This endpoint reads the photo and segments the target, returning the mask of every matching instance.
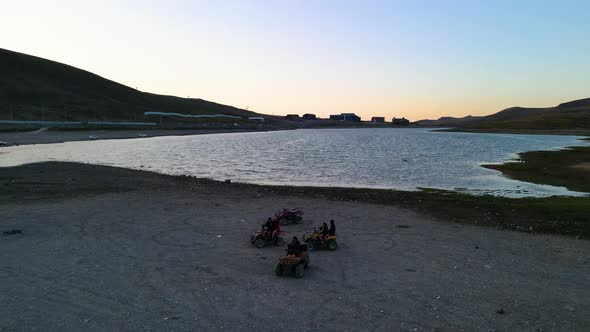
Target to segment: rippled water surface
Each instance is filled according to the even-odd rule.
[[[9,166],[42,161],[72,161],[117,166],[138,169],[142,168],[168,174],[183,174],[216,179],[265,184],[390,188],[412,190],[421,187],[452,189],[469,192],[513,196],[577,195],[560,187],[539,185],[507,179],[498,172],[480,167],[483,163],[497,163],[516,157],[515,153],[534,150],[546,150],[586,144],[574,136],[454,133],[433,132],[426,129],[311,129],[307,130],[225,134],[79,142],[11,147],[0,150],[0,166]]]

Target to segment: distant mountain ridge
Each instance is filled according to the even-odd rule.
[[[471,121],[482,118],[481,116],[475,116],[467,115],[469,116],[459,118],[446,116],[440,118],[436,120],[422,120],[416,121],[417,124],[427,126],[437,126],[453,124],[454,125]]]
[[[172,112],[195,115],[208,114],[219,114],[246,117],[259,115],[257,113],[200,99],[184,98],[143,92],[104,78],[92,73],[71,66],[37,57],[2,49],[0,49],[0,119],[29,120],[40,120],[41,115],[46,120],[57,121],[70,120],[87,121],[92,119],[117,121],[126,120],[146,120],[144,112],[154,111],[161,112]]]
[[[537,130],[590,129],[590,98],[589,98],[562,103],[555,107],[539,108],[512,107],[487,116],[469,116],[461,118],[446,117],[442,117],[436,120],[420,120],[415,123],[425,126],[445,126],[469,129],[514,129],[512,130],[524,129]]]

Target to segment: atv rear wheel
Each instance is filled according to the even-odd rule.
[[[327,246],[329,250],[333,250],[337,249],[337,244],[336,240],[329,240],[327,244]]]
[[[303,217],[299,216],[296,218],[296,223],[299,224],[303,222]]]
[[[302,263],[295,265],[295,274],[296,278],[302,278],[304,274],[304,267]]]
[[[281,225],[286,226],[288,224],[288,220],[287,219],[283,217],[282,219],[281,217],[280,223]]]
[[[254,241],[254,245],[258,248],[263,248],[265,246],[265,242],[263,238],[260,237],[258,238]]]
[[[284,272],[284,268],[283,268],[282,264],[278,263],[275,270],[276,276],[282,276]]]

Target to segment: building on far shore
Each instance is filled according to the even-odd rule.
[[[317,116],[315,114],[307,113],[302,116],[302,119],[307,120],[316,120],[317,118]]]
[[[404,117],[402,118],[397,118],[393,117],[392,122],[393,125],[408,126],[410,123],[410,121]]]
[[[299,115],[297,114],[288,114],[284,117],[287,119],[292,120],[297,120],[299,119]]]
[[[262,117],[249,117],[248,119],[253,121],[264,122],[264,118]]]
[[[330,120],[343,121],[359,122],[361,121],[360,117],[359,117],[353,113],[342,113],[339,115],[330,115]]]
[[[385,117],[372,117],[371,122],[376,123],[384,123],[385,121]]]

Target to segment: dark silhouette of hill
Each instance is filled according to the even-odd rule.
[[[443,117],[437,120],[423,120],[417,121],[418,124],[429,126],[449,126],[467,129],[495,129],[518,130],[522,129],[539,130],[574,130],[578,129],[585,130],[590,129],[590,98],[563,103],[555,107],[541,108],[536,108],[514,107],[506,109],[491,115],[475,117],[471,116],[460,118]]]
[[[462,123],[466,123],[474,120],[482,118],[483,117],[469,115],[469,116],[459,118],[453,117],[447,117],[449,116],[442,117],[436,120],[422,120],[416,121],[417,124],[425,126],[445,126],[450,125],[454,126]]]
[[[196,115],[212,114],[220,114],[245,117],[258,115],[253,112],[200,99],[184,98],[142,92],[83,70],[67,65],[45,59],[3,49],[0,49],[0,119],[29,120],[43,120],[60,121],[66,120],[89,121],[95,120],[104,121],[145,121],[151,119],[143,114],[148,111],[171,112]]]

